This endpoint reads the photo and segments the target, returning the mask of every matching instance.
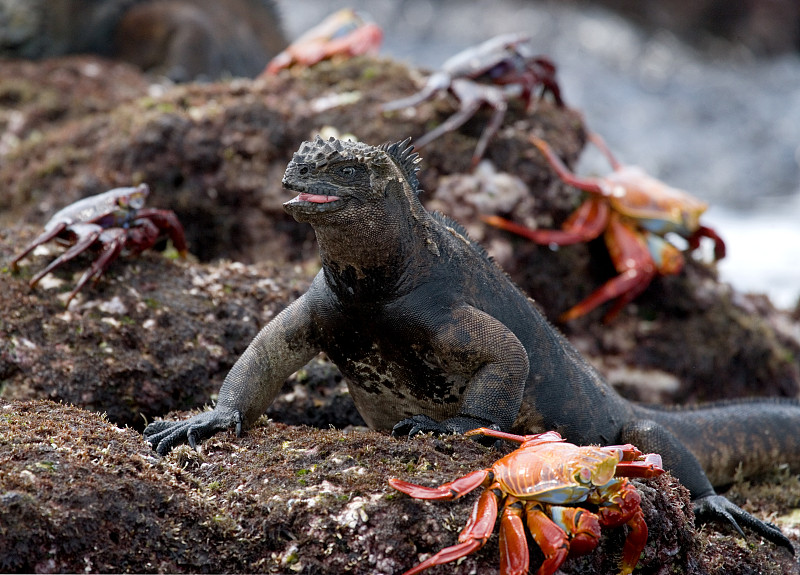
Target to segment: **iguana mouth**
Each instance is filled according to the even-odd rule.
[[[338,196],[332,195],[323,195],[301,192],[303,193],[299,193],[295,200],[301,202],[305,201],[315,203],[328,203],[336,201],[342,199]]]
[[[283,204],[285,210],[293,215],[298,214],[314,214],[335,211],[343,207],[346,203],[347,198],[335,195],[319,194],[300,191],[298,195],[291,200]]]

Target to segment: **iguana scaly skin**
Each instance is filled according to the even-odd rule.
[[[685,410],[659,410],[636,405],[621,397],[553,326],[457,223],[441,215],[428,213],[418,199],[417,156],[407,141],[379,147],[319,138],[302,144],[285,171],[283,186],[299,194],[283,207],[299,221],[311,223],[317,236],[323,266],[307,292],[283,311],[260,332],[225,378],[215,409],[180,422],[153,422],[143,435],[161,455],[181,441],[196,442],[226,428],[235,427],[237,434],[254,423],[271,403],[287,377],[323,350],[347,377],[350,392],[361,415],[372,428],[392,430],[395,435],[413,435],[420,432],[459,433],[485,425],[524,434],[555,430],[575,444],[634,444],[643,451],[661,453],[665,466],[690,489],[697,514],[727,518],[739,530],[739,523],[792,550],[792,545],[778,529],[748,514],[714,491],[713,485],[730,484],[739,465],[746,475],[764,471],[783,460],[800,469],[800,404],[792,400],[739,402]]]

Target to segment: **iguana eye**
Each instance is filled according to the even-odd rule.
[[[344,176],[352,176],[355,172],[355,168],[351,166],[344,166],[339,169],[340,173]]]

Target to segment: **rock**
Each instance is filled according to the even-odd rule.
[[[157,253],[145,253],[137,259],[119,258],[96,285],[87,284],[67,309],[62,301],[89,262],[85,257],[75,266],[55,271],[47,287],[28,288],[26,281],[51,257],[29,256],[18,274],[0,273],[0,290],[4,295],[0,304],[0,375],[3,380],[2,396],[8,399],[51,398],[103,412],[116,424],[144,428],[144,420],[177,409],[204,406],[220,386],[224,376],[261,327],[306,289],[308,277],[290,265],[280,271],[267,265],[249,266],[224,260],[208,266],[170,260]],[[0,260],[6,261],[37,233],[30,226],[11,235],[0,232]]]
[[[100,415],[51,401],[0,402],[0,522],[5,526],[0,544],[0,570],[7,572],[144,572],[397,573],[416,564],[419,556],[453,544],[469,513],[478,493],[450,502],[421,502],[400,494],[388,487],[387,479],[393,476],[428,484],[446,481],[490,464],[501,454],[462,437],[398,439],[367,430],[349,432],[270,423],[266,419],[239,439],[226,432],[203,444],[199,453],[183,446],[162,459],[153,454],[136,431],[116,427]],[[643,573],[665,568],[687,573],[703,573],[685,489],[667,475],[639,484],[651,536],[641,562]],[[565,573],[607,573],[615,569],[624,538],[624,528],[605,530],[599,549],[588,556],[564,563]],[[453,573],[497,573],[498,564],[497,536],[493,536],[482,550],[446,570]]]
[[[269,0],[110,0],[100,3],[83,0],[55,0],[50,2],[5,0],[0,7],[0,58],[44,59],[74,54],[93,54],[128,63],[152,74],[167,77],[174,81],[207,80],[235,76],[255,76],[287,45],[276,3]]]

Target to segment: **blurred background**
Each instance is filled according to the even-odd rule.
[[[798,0],[577,0],[566,1],[524,0],[277,0],[286,38],[292,40],[336,10],[351,6],[368,13],[385,32],[382,54],[428,70],[437,69],[449,56],[501,33],[524,32],[531,35],[540,52],[555,61],[566,105],[581,111],[589,128],[601,134],[623,163],[638,164],[655,177],[708,201],[712,205],[702,221],[720,232],[728,246],[728,256],[718,265],[723,278],[742,290],[768,293],[779,307],[795,307],[800,293],[800,5]],[[71,51],[93,51],[132,62],[145,68],[163,60],[170,41],[178,36],[164,12],[145,10],[151,5],[187,7],[183,3],[137,0],[23,0],[0,0],[0,54],[34,57]],[[217,62],[235,74],[254,75],[283,44],[269,0],[188,0],[212,18],[200,32],[206,43],[218,42],[217,53],[223,56],[235,37],[241,45],[234,61],[246,66],[240,69]],[[610,170],[604,159],[590,147],[583,154],[578,172],[599,175]],[[110,55],[115,20],[125,11],[140,8],[120,33],[126,44]],[[191,80],[195,72],[167,67],[155,77]],[[195,51],[202,61],[202,49],[177,55],[179,63],[191,62]],[[49,21],[53,39],[48,40],[41,21]]]
[[[793,307],[800,296],[800,25],[800,3],[795,0],[648,1],[556,2],[525,0],[487,0],[468,2],[453,0],[384,0],[340,1],[296,0],[279,2],[289,40],[296,37],[336,9],[351,6],[366,12],[385,30],[382,54],[433,70],[458,51],[501,33],[520,31],[530,34],[541,52],[555,61],[566,104],[582,111],[588,126],[602,135],[623,163],[640,165],[651,174],[712,204],[703,221],[720,232],[728,245],[728,255],[719,265],[721,276],[742,290],[768,293],[778,307]],[[587,147],[578,170],[584,174],[605,173],[609,168],[602,158]]]

